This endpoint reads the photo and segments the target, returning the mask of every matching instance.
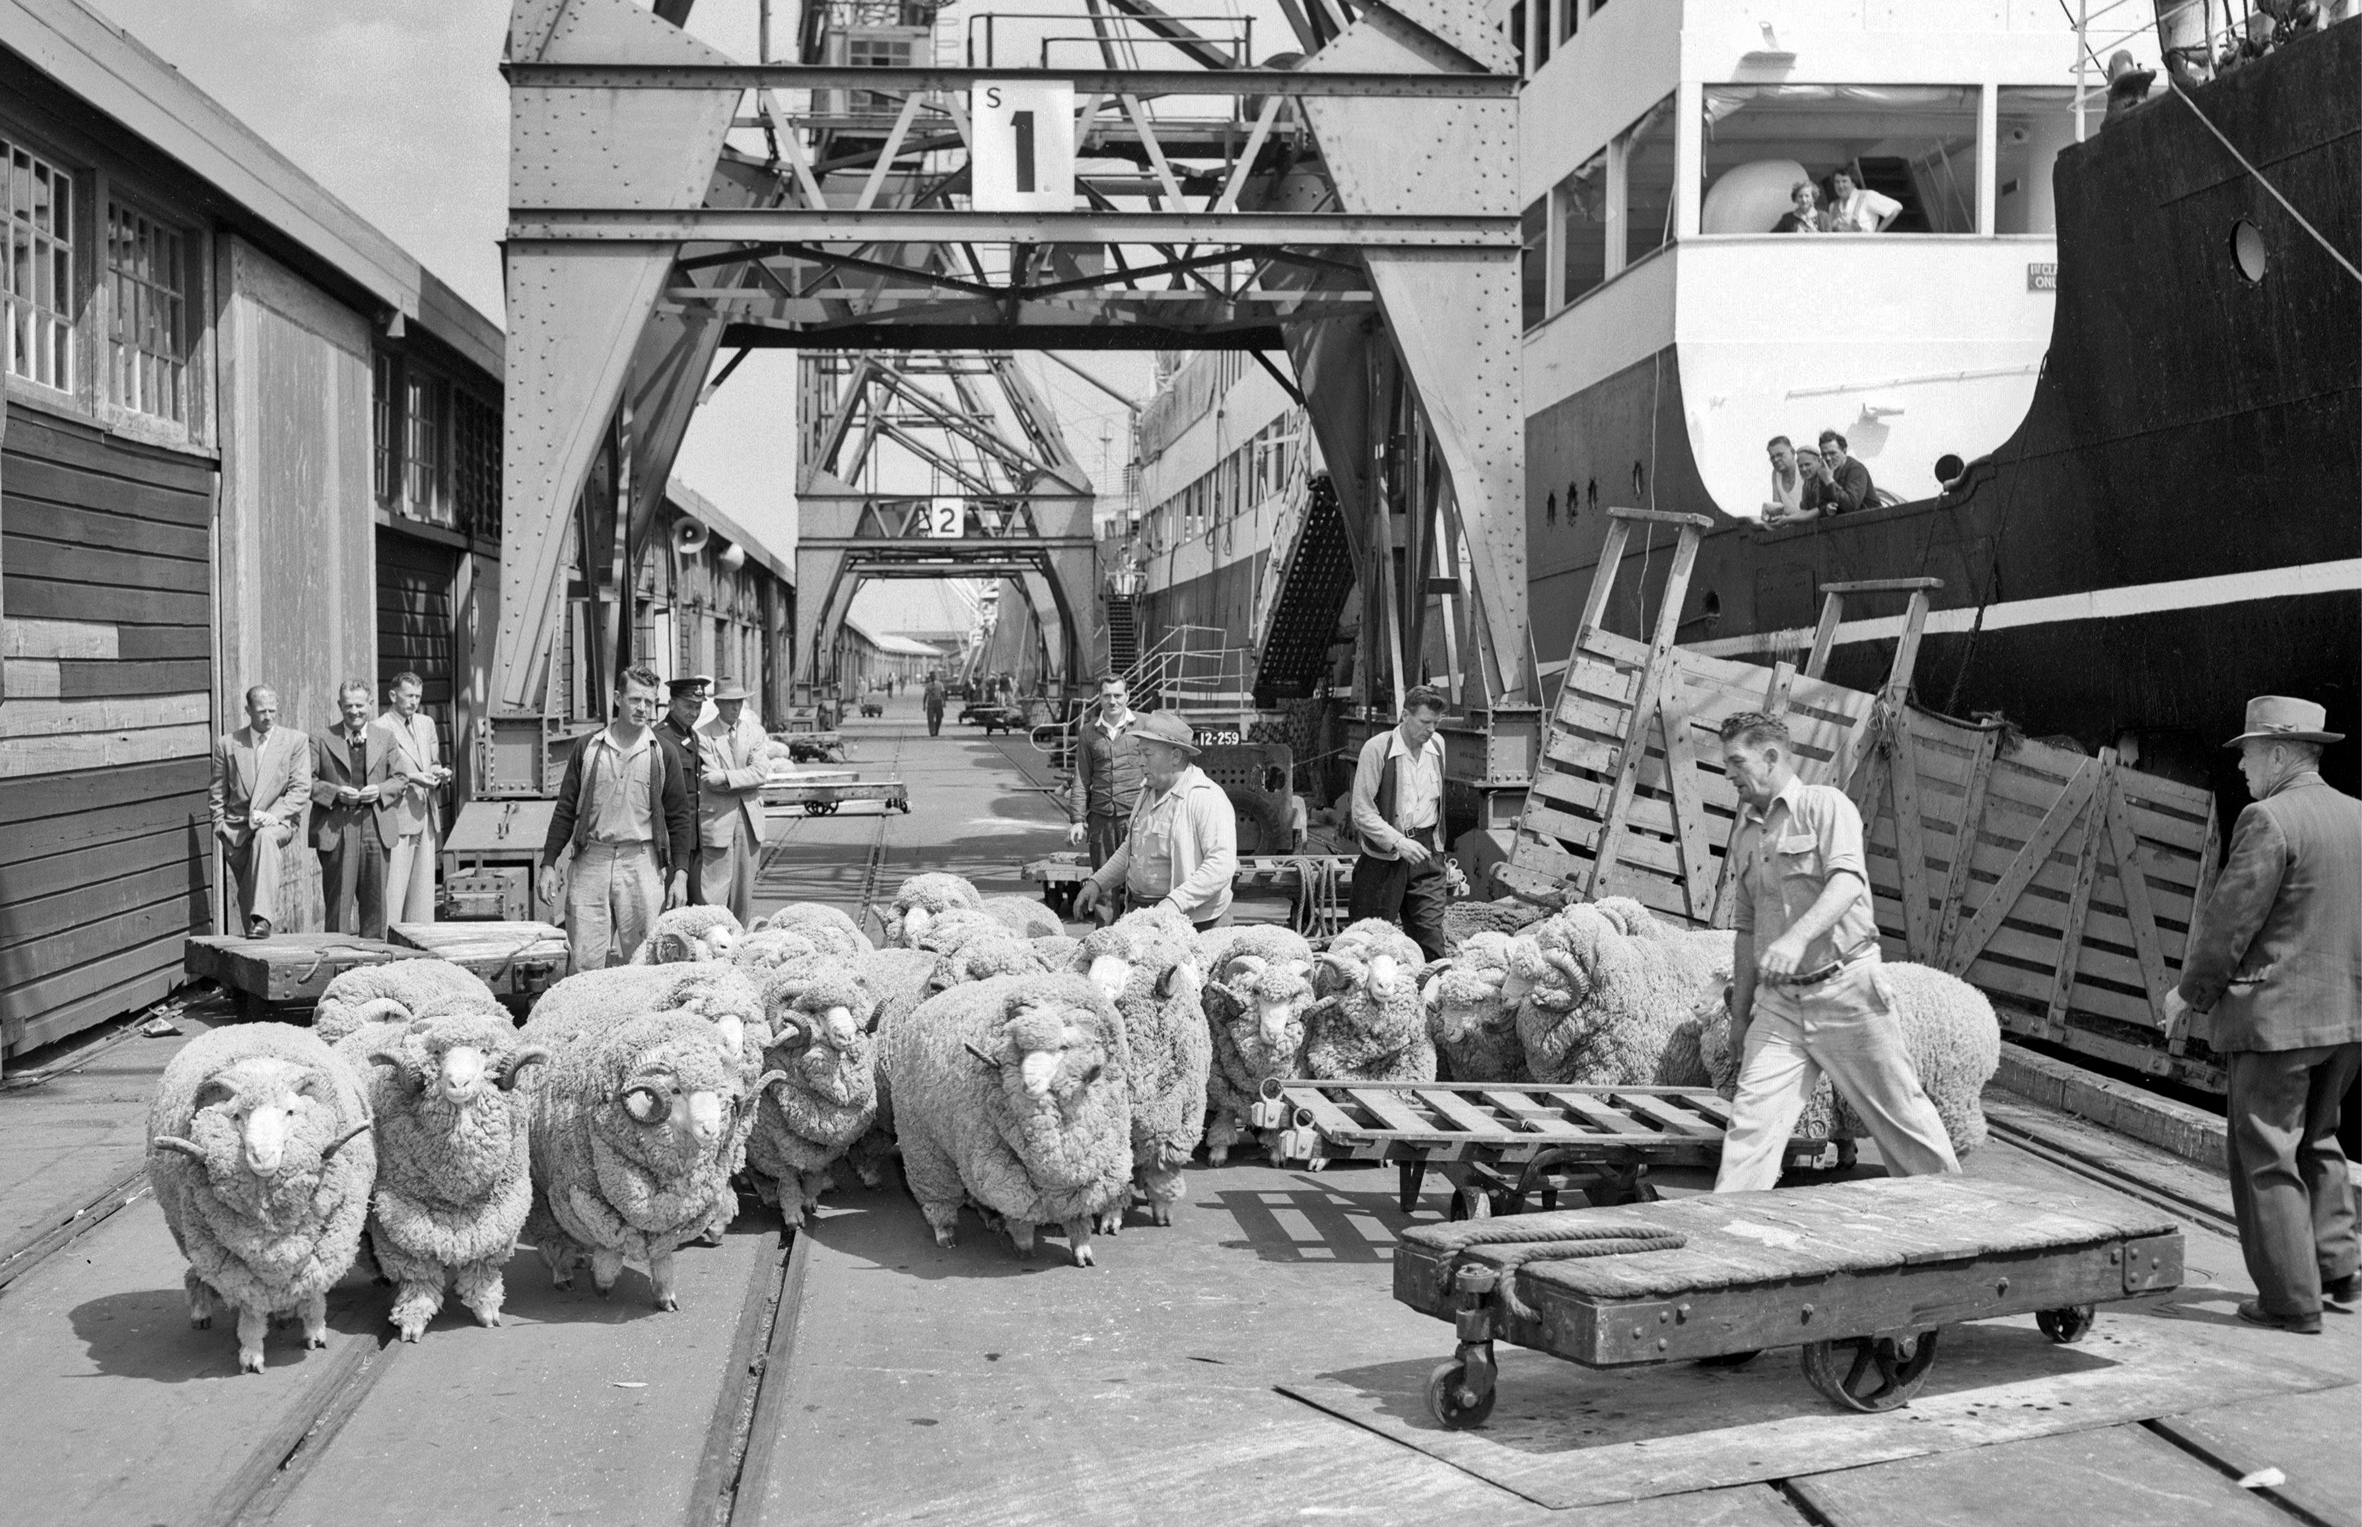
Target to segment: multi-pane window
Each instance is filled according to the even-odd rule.
[[[451,505],[442,485],[443,449],[440,400],[442,385],[434,379],[413,372],[407,379],[404,410],[405,504],[410,515],[442,526],[451,524]]]
[[[73,327],[76,308],[74,185],[70,173],[15,145],[0,140],[0,166],[5,168],[5,183],[0,185],[0,214],[7,242],[4,264],[0,264],[0,310],[4,310],[5,334],[0,340],[7,372],[45,386],[69,392],[76,388]]]
[[[502,421],[499,407],[455,388],[451,394],[453,433],[453,485],[460,528],[485,539],[498,540],[501,534],[501,509]]]
[[[107,256],[114,402],[131,411],[178,423],[186,423],[185,329],[187,268],[182,233],[129,206],[108,205]]]
[[[373,355],[372,421],[373,427],[373,484],[376,497],[383,503],[391,504],[396,500],[401,456],[398,432],[400,389],[398,364],[393,356],[381,351]]]

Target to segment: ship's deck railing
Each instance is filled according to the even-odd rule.
[[[1252,708],[1251,682],[1248,677],[1249,649],[1227,644],[1231,634],[1224,628],[1186,624],[1169,627],[1122,675],[1135,705],[1154,701],[1158,708],[1203,717],[1210,713],[1237,717]],[[1037,750],[1056,753],[1070,744],[1083,712],[1069,720],[1035,726],[1030,735]]]

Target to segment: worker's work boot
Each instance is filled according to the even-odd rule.
[[[2362,1274],[2349,1274],[2342,1278],[2324,1281],[2323,1293],[2326,1304],[2338,1313],[2352,1314],[2358,1301],[2362,1299]]]
[[[2240,1302],[2237,1308],[2238,1318],[2253,1325],[2300,1334],[2321,1334],[2322,1322],[2319,1312],[2302,1315],[2283,1315],[2265,1310],[2258,1299]]]

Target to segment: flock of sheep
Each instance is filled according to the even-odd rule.
[[[964,1207],[1028,1252],[1041,1227],[1060,1227],[1081,1266],[1135,1203],[1164,1226],[1200,1143],[1218,1167],[1249,1133],[1249,1110],[1265,1077],[1716,1086],[1734,1070],[1720,993],[1730,974],[1732,935],[1672,929],[1622,898],[1574,906],[1526,926],[1473,930],[1434,965],[1391,923],[1360,921],[1319,949],[1284,927],[1244,926],[1199,933],[1173,914],[1132,913],[1078,941],[1037,901],[981,895],[960,876],[926,873],[901,884],[879,946],[837,909],[798,903],[746,930],[720,908],[667,912],[634,965],[575,974],[548,989],[519,1029],[480,979],[458,966],[426,958],[352,970],[331,983],[309,1029],[279,1022],[229,1026],[197,1037],[168,1066],[150,1115],[152,1182],[183,1255],[192,1323],[209,1327],[216,1300],[236,1311],[242,1370],[260,1372],[271,1318],[300,1318],[308,1346],[325,1344],[326,1292],[359,1261],[395,1287],[391,1318],[404,1340],[418,1340],[451,1289],[481,1324],[500,1324],[503,1267],[519,1239],[531,1242],[562,1288],[585,1263],[605,1295],[628,1263],[645,1269],[658,1308],[676,1308],[674,1257],[682,1245],[717,1238],[737,1212],[741,1184],[800,1224],[843,1166],[874,1187],[893,1155],[939,1244],[951,1246]],[[1977,1095],[1998,1064],[1998,1026],[1983,996],[1939,971],[1896,966],[1903,1026],[1924,1085],[1963,1153],[1984,1140]],[[1818,1123],[1840,1138],[1864,1133],[1823,1095]]]

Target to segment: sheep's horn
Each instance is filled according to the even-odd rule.
[[[783,1070],[774,1069],[763,1073],[757,1079],[753,1088],[754,1095],[758,1097],[767,1092],[773,1087],[790,1081],[789,1073]]]
[[[362,1134],[367,1132],[372,1128],[371,1121],[364,1120],[347,1131],[323,1149],[321,1155],[324,1162],[332,1157],[346,1145]]]
[[[547,1064],[553,1059],[552,1052],[545,1046],[534,1045],[522,1047],[512,1054],[501,1067],[497,1084],[503,1092],[513,1090],[519,1078],[519,1074],[525,1066],[538,1063]]]
[[[398,1067],[402,1065],[401,1057],[383,1048],[377,1048],[366,1052],[365,1060],[371,1064],[383,1064]]]
[[[969,1042],[963,1041],[963,1047],[982,1064],[997,1069],[1002,1064],[1001,1060]]]
[[[158,1135],[152,1142],[155,1149],[177,1151],[201,1162],[207,1160],[204,1151],[192,1141],[182,1137],[166,1135]]]

